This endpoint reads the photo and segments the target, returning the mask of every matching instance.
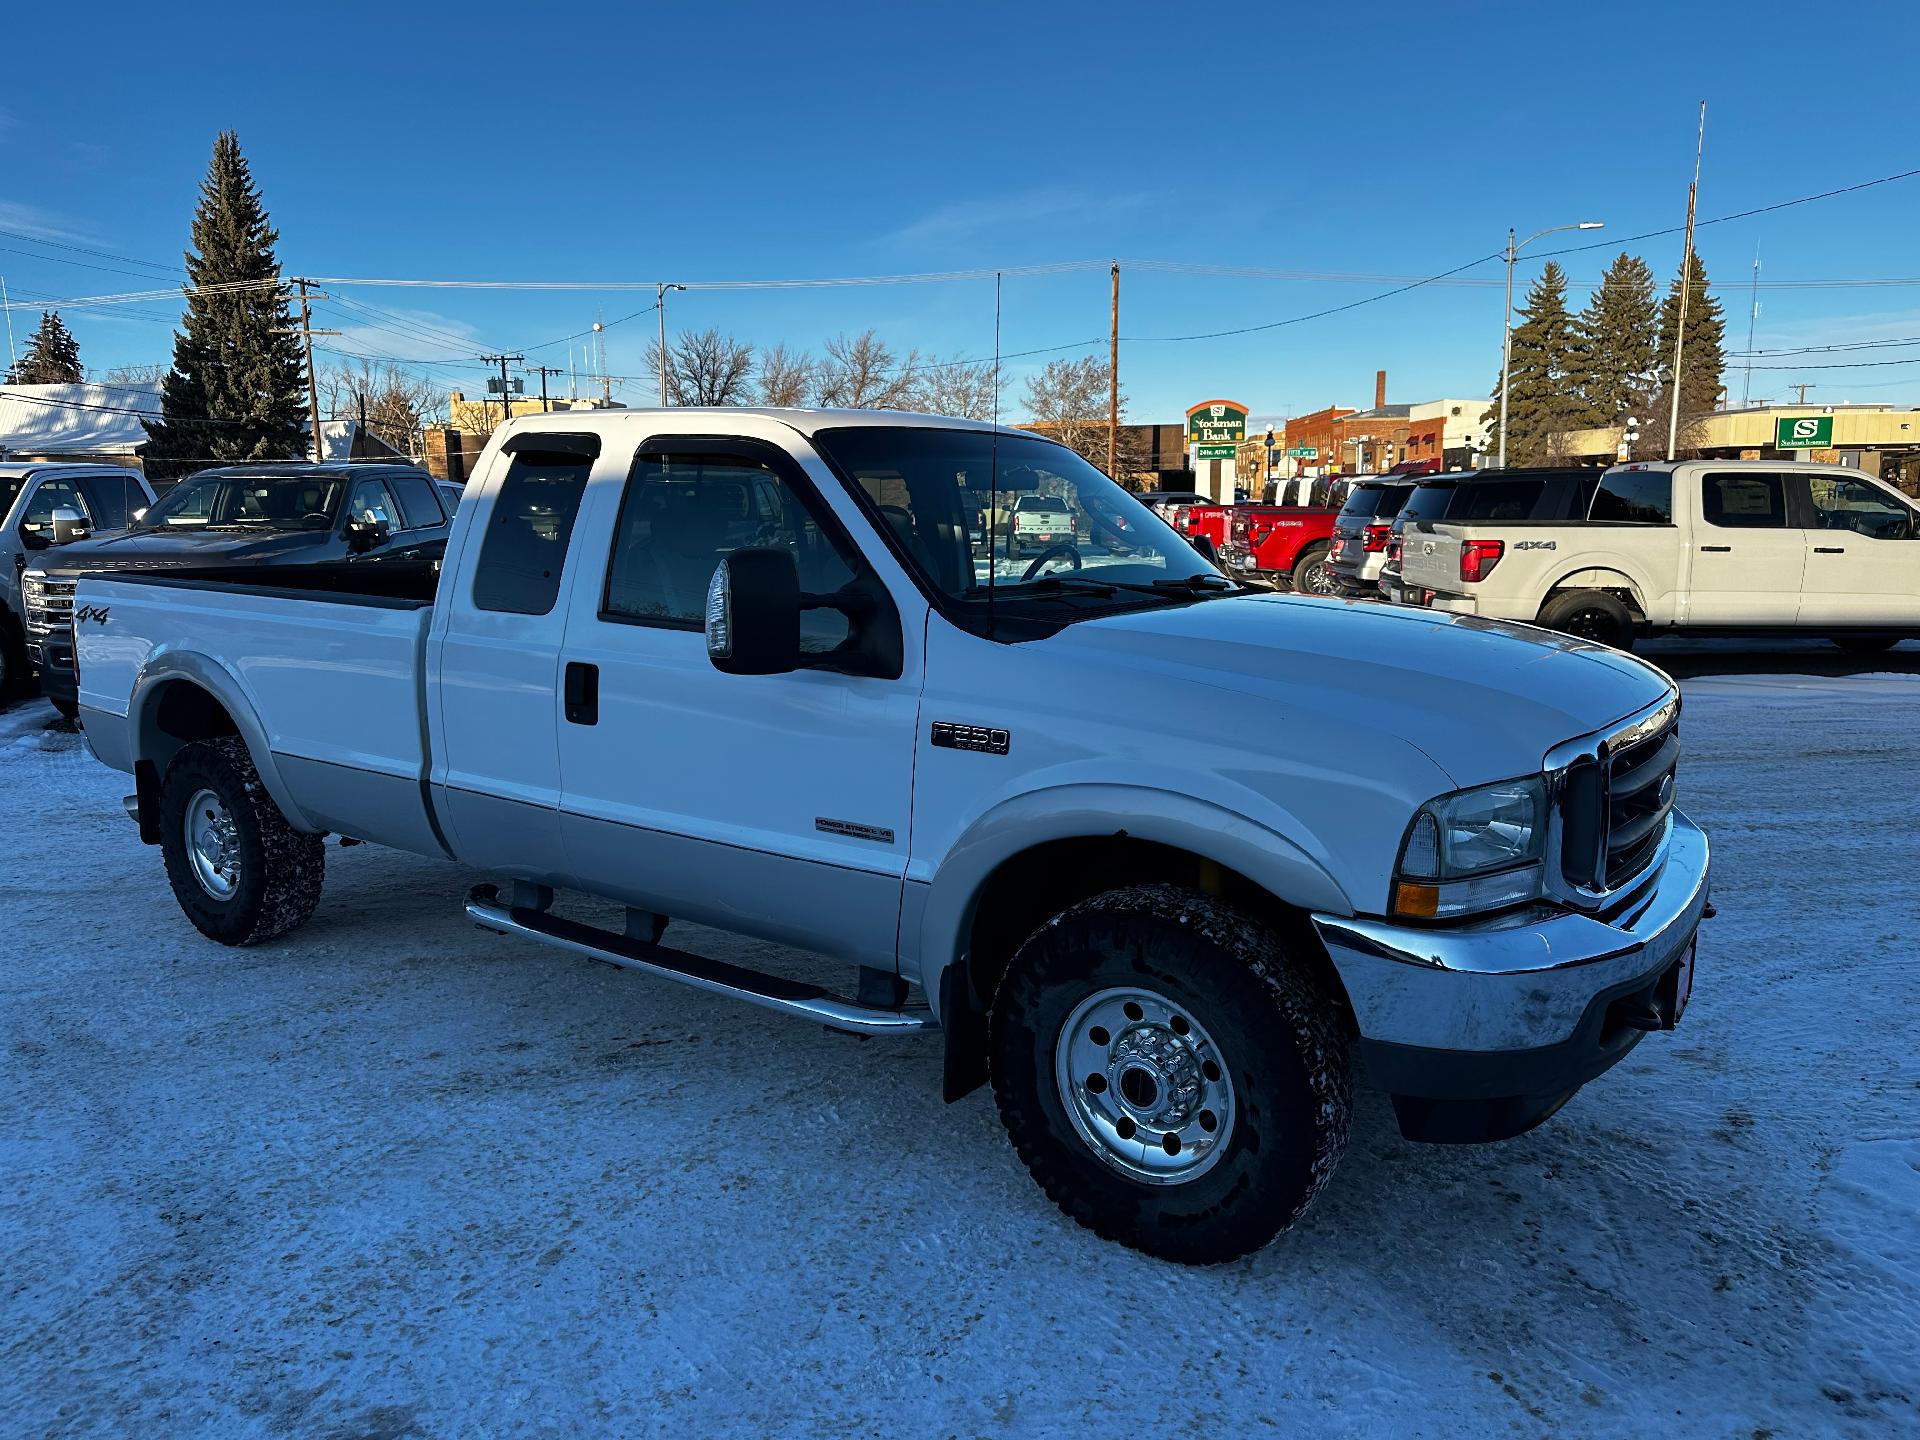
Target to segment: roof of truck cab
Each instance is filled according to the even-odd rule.
[[[809,437],[822,430],[859,427],[939,428],[990,433],[996,430],[1004,436],[1060,443],[1043,434],[1013,426],[913,412],[878,409],[720,406],[716,407],[643,407],[564,411],[515,416],[499,429],[520,432],[600,430],[613,425],[658,430],[664,422],[672,422],[667,432],[701,433],[701,427],[684,424],[690,419],[735,423],[748,417],[776,422]]]
[[[196,479],[208,475],[247,477],[328,477],[399,473],[427,475],[426,471],[417,466],[388,462],[328,460],[324,461],[260,461],[210,467],[195,472],[187,478]]]

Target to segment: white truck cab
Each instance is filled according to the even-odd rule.
[[[1061,1208],[1101,1234],[1178,1261],[1243,1255],[1293,1223],[1329,1178],[1346,1140],[1357,1057],[1414,1139],[1482,1142],[1526,1131],[1685,1008],[1708,890],[1708,842],[1674,805],[1680,697],[1659,671],[1605,648],[1492,622],[1243,588],[1073,451],[1027,432],[886,412],[677,410],[519,416],[496,431],[459,508],[436,586],[303,566],[270,576],[87,576],[77,590],[80,707],[92,750],[136,779],[130,807],[190,922],[221,943],[258,944],[298,926],[318,902],[326,832],[450,858],[497,876],[467,906],[479,926],[866,1034],[943,1031],[949,1099],[990,1080],[1016,1149]],[[681,917],[824,953],[854,967],[841,993],[722,963],[662,943]],[[1069,538],[1027,558],[1012,527],[970,523],[1030,494],[1060,500]],[[626,907],[619,931],[568,918],[563,894],[583,891]]]
[[[1588,514],[1571,522],[1487,521],[1413,524],[1402,536],[1402,576],[1408,595],[1444,611],[1526,621],[1627,649],[1636,635],[1666,633],[1813,635],[1832,639],[1850,649],[1882,649],[1920,634],[1920,506],[1891,485],[1848,467],[1775,461],[1699,460],[1618,465],[1599,477]]]

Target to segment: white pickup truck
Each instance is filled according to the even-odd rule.
[[[79,581],[75,618],[84,733],[99,759],[136,777],[130,808],[193,925],[229,945],[263,941],[300,925],[319,901],[326,832],[452,859],[503,878],[467,906],[479,925],[867,1034],[943,1030],[949,1099],[989,1079],[1020,1157],[1064,1211],[1101,1234],[1181,1262],[1221,1261],[1261,1246],[1303,1213],[1343,1152],[1356,1059],[1414,1139],[1481,1142],[1526,1131],[1685,1007],[1708,890],[1708,842],[1673,804],[1680,699],[1660,672],[1605,648],[1495,623],[1237,587],[1136,500],[1063,446],[1025,432],[876,412],[682,410],[522,416],[496,430],[455,520],[435,595],[317,566],[279,573],[89,576]],[[856,967],[850,995],[742,969],[662,944],[671,916],[821,952]],[[967,519],[1033,492],[1065,497],[1079,536],[1022,567],[976,553]],[[621,932],[562,915],[555,891],[584,892],[626,905]]]
[[[1774,461],[1702,461],[1620,464],[1597,476],[1590,509],[1576,521],[1500,520],[1413,523],[1402,536],[1402,582],[1408,597],[1439,610],[1533,623],[1626,650],[1637,635],[1662,633],[1806,635],[1831,639],[1848,650],[1873,652],[1920,635],[1920,506],[1890,485],[1850,467]]]

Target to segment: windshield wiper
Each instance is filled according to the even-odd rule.
[[[1160,590],[1182,590],[1190,592],[1208,592],[1222,589],[1235,590],[1242,588],[1238,583],[1224,576],[1202,572],[1190,576],[1178,578],[1159,578],[1150,582],[1151,587]]]
[[[1029,583],[1032,589],[1054,591],[1072,588],[1075,593],[1112,595],[1120,591],[1159,596],[1183,593],[1189,595],[1218,593],[1243,588],[1222,576],[1201,574],[1178,579],[1162,578],[1146,583],[1117,581],[1072,575],[1062,576],[1048,576]]]
[[[1057,591],[1071,587],[1076,593],[1112,596],[1121,588],[1144,589],[1138,586],[1122,586],[1112,582],[1081,578],[1074,576],[1047,576],[1031,582],[1032,588],[1036,590]]]

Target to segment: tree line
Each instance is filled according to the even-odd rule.
[[[1620,426],[1639,432],[1630,449],[1634,458],[1663,458],[1674,392],[1674,351],[1680,328],[1682,282],[1678,274],[1659,298],[1653,272],[1644,260],[1623,251],[1608,268],[1585,308],[1575,315],[1567,309],[1567,275],[1550,259],[1528,291],[1512,336],[1508,382],[1507,464],[1533,466],[1562,458],[1560,437],[1575,430]],[[1705,266],[1696,253],[1688,270],[1685,330],[1679,380],[1679,456],[1697,453],[1706,417],[1717,407],[1724,367],[1724,319],[1719,301],[1710,293]],[[1496,376],[1485,420],[1496,447],[1500,412],[1500,377]]]

